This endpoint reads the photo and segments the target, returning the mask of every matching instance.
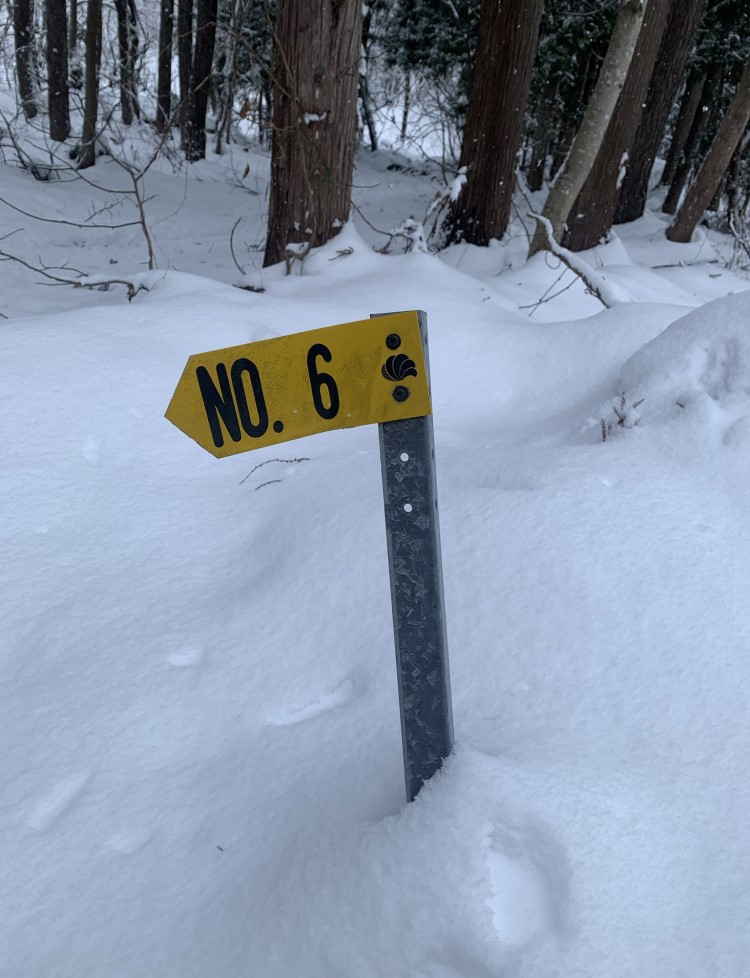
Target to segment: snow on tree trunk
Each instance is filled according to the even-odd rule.
[[[459,165],[466,168],[467,180],[460,196],[451,205],[445,224],[446,242],[464,241],[485,246],[492,238],[501,238],[507,229],[515,180],[516,157],[520,143],[543,6],[542,0],[484,0],[481,10],[477,51]]]
[[[634,221],[644,213],[648,191],[648,182],[671,109],[682,82],[685,69],[706,4],[706,0],[672,0],[668,21],[662,39],[649,87],[648,95],[631,153],[631,160],[622,186],[615,216],[615,224]]]
[[[565,246],[573,251],[582,251],[594,247],[611,228],[621,188],[632,153],[632,148],[672,0],[651,0],[648,4],[624,84],[595,161],[568,217],[568,229],[564,239]]]
[[[672,225],[667,231],[667,237],[670,241],[685,243],[689,242],[696,227],[722,180],[750,119],[750,61],[745,66],[732,101],[723,119],[709,151]]]
[[[264,261],[266,267],[286,259],[288,246],[318,247],[334,236],[349,216],[356,135],[362,8],[361,0],[286,0],[280,5],[276,25],[276,51],[271,178],[268,231]]]
[[[605,136],[607,126],[623,87],[643,22],[647,0],[621,0],[611,40],[593,92],[572,145],[567,163],[558,175],[550,191],[543,213],[551,224],[555,240],[559,242],[571,208],[593,166]],[[548,248],[547,235],[539,222],[529,250],[529,257]]]

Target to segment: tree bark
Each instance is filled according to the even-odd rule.
[[[645,211],[650,174],[660,145],[671,109],[683,80],[685,69],[706,4],[706,0],[672,0],[669,16],[651,78],[646,102],[630,155],[630,159],[615,214],[615,223],[630,222],[640,217]]]
[[[694,73],[689,76],[680,102],[680,106],[660,183],[669,186],[673,180],[674,174],[685,145],[697,111],[701,101],[701,97],[706,77],[705,73]]]
[[[34,40],[34,13],[33,0],[16,0],[13,4],[13,18],[15,49],[15,56],[18,90],[24,115],[29,120],[34,118],[37,114],[37,107],[35,99],[35,89],[33,48]]]
[[[77,46],[78,40],[77,36],[78,28],[78,0],[70,0],[68,24],[68,48],[69,52],[73,52]]]
[[[459,167],[466,167],[466,181],[458,197],[450,206],[444,227],[447,243],[463,241],[478,245],[487,245],[491,239],[500,239],[507,230],[515,181],[516,156],[520,144],[543,6],[542,0],[483,0],[480,16],[478,43]]]
[[[542,214],[550,222],[555,241],[559,242],[571,208],[587,179],[606,134],[608,122],[612,115],[625,82],[643,22],[646,4],[640,0],[621,0],[611,40],[593,92],[573,142],[565,169],[561,171],[551,189]],[[537,222],[537,227],[529,249],[529,257],[548,248],[547,233],[541,222]]]
[[[198,0],[194,49],[183,141],[183,147],[188,161],[193,162],[205,158],[206,144],[205,126],[216,33],[217,0]]]
[[[185,140],[185,127],[188,113],[193,53],[193,28],[194,0],[177,0],[177,40],[178,62],[179,92],[180,99],[179,118],[183,136],[183,143]]]
[[[47,42],[46,53],[48,80],[48,106],[50,125],[50,137],[56,141],[63,141],[68,137],[70,130],[68,75],[67,20],[65,0],[47,0]]]
[[[537,118],[532,141],[532,150],[527,173],[527,182],[529,189],[533,192],[541,190],[543,185],[551,137],[554,128],[555,110],[555,99],[557,95],[559,84],[555,77],[547,81],[544,87],[540,103],[537,110]]]
[[[716,191],[739,144],[745,129],[750,121],[750,61],[745,66],[732,101],[723,119],[709,151],[695,179],[673,224],[667,231],[667,237],[670,241],[685,243],[689,242],[698,223]]]
[[[171,78],[174,23],[174,0],[160,0],[160,18],[159,41],[157,68],[157,102],[156,125],[157,131],[165,133],[170,123],[171,109]]]
[[[135,62],[137,55],[137,38],[135,18],[135,10],[130,0],[115,0],[115,4],[118,27],[118,59],[121,113],[122,123],[127,126],[131,125],[135,117],[139,117],[139,110],[135,94]]]
[[[85,90],[81,153],[78,167],[83,169],[94,165],[96,152],[99,80],[102,40],[102,0],[88,0],[85,46]]]
[[[701,91],[701,95],[686,139],[662,208],[663,212],[672,215],[676,212],[682,193],[689,178],[691,166],[691,157],[699,143],[701,135],[706,127],[710,116],[710,108],[714,94],[723,70],[718,66],[714,66],[709,71],[705,78]]]
[[[564,239],[565,246],[572,251],[581,251],[594,247],[612,227],[620,189],[630,157],[645,98],[669,12],[671,0],[649,0],[642,26],[624,84],[595,161],[568,217],[568,229]]]
[[[295,243],[317,248],[334,236],[349,217],[356,131],[362,7],[361,0],[283,0],[277,13],[271,184],[268,229],[264,265],[272,265],[285,259],[287,246]]]

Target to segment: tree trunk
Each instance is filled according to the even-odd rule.
[[[179,91],[180,100],[179,117],[182,132],[183,144],[186,140],[185,129],[188,112],[193,52],[193,26],[194,0],[177,0],[178,21],[177,34]]]
[[[667,231],[667,237],[670,241],[685,243],[689,242],[698,223],[717,189],[738,146],[750,119],[750,61],[745,66],[731,103],[723,119],[709,151],[697,175],[673,224]]]
[[[701,97],[706,77],[705,73],[694,73],[689,75],[680,103],[678,115],[672,135],[663,173],[661,177],[660,184],[669,186],[673,179],[675,171],[680,159],[697,111],[701,101]]]
[[[78,30],[78,4],[77,0],[70,0],[68,23],[68,48],[69,52],[73,52],[77,46],[78,40],[77,36]]]
[[[573,251],[582,251],[593,247],[605,236],[612,226],[620,190],[624,178],[658,51],[668,16],[671,0],[649,0],[644,19],[624,85],[595,161],[568,217],[568,229],[564,239],[565,246]]]
[[[610,43],[594,89],[572,146],[565,169],[560,173],[551,189],[542,214],[550,222],[554,239],[559,242],[571,208],[595,163],[597,155],[605,137],[607,127],[625,82],[644,18],[645,3],[638,0],[621,0]],[[529,249],[529,257],[548,248],[547,232],[539,222]]]
[[[266,267],[285,259],[287,246],[294,243],[317,247],[332,238],[349,216],[357,121],[357,96],[361,35],[362,0],[284,0],[277,14],[272,161],[268,232],[264,261]]]
[[[672,215],[676,212],[682,193],[689,178],[691,167],[691,157],[699,143],[701,135],[706,127],[710,116],[710,106],[722,72],[720,67],[714,66],[709,71],[705,78],[701,91],[701,95],[686,139],[662,208],[663,212]]]
[[[48,107],[50,123],[50,137],[56,141],[63,141],[69,136],[70,128],[68,77],[67,18],[65,0],[47,0],[47,41],[46,54],[48,78]]]
[[[560,130],[556,142],[550,168],[550,180],[554,180],[555,176],[566,161],[570,152],[578,127],[576,119],[576,107],[587,105],[596,83],[597,72],[592,70],[593,55],[589,49],[588,55],[580,63],[577,74],[576,83],[571,90],[570,102],[563,109]]]
[[[500,239],[507,230],[515,181],[516,156],[520,144],[543,6],[542,0],[482,0],[477,50],[459,166],[466,167],[466,181],[457,199],[451,203],[445,223],[446,243],[462,241],[478,245],[487,245],[491,239]]]
[[[407,70],[404,77],[405,86],[402,117],[400,131],[400,139],[402,143],[406,139],[408,127],[410,109],[411,95],[411,73]]]
[[[668,19],[649,86],[648,95],[631,153],[627,171],[622,186],[615,216],[615,223],[630,222],[640,217],[645,211],[650,174],[660,146],[669,115],[683,79],[685,69],[706,4],[706,0],[672,0]]]
[[[16,0],[13,4],[13,19],[15,46],[15,56],[18,90],[24,115],[29,120],[34,118],[37,114],[37,106],[35,100],[35,90],[33,46],[34,42],[34,13],[33,0]]]
[[[541,190],[543,185],[551,136],[554,128],[555,110],[555,102],[559,85],[557,78],[552,78],[545,84],[540,103],[537,109],[537,118],[532,141],[532,150],[527,173],[527,182],[529,189],[533,192]]]
[[[174,22],[174,0],[160,0],[160,18],[159,41],[157,68],[157,104],[156,123],[157,131],[165,133],[170,123],[171,109],[171,77]]]
[[[78,167],[81,169],[93,166],[95,162],[96,150],[99,80],[102,40],[102,0],[88,0],[85,46],[85,93],[81,153]]]
[[[183,142],[183,147],[188,161],[192,162],[205,158],[206,144],[205,127],[216,33],[217,0],[198,0],[194,50]]]
[[[121,118],[124,125],[128,126],[132,124],[134,118],[133,103],[134,97],[133,93],[134,87],[133,67],[131,63],[131,45],[129,19],[129,12],[127,0],[115,0],[118,30],[118,65],[121,112]]]

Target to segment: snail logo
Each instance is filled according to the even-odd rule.
[[[417,370],[414,361],[404,354],[389,356],[382,368],[382,374],[385,379],[395,382],[403,381],[408,377],[417,377]]]

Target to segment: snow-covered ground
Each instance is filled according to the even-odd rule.
[[[105,292],[39,284],[40,276],[13,262],[0,264],[0,410],[2,419],[0,613],[2,775],[0,975],[19,978],[746,978],[750,956],[750,296],[750,279],[726,268],[728,245],[713,234],[692,245],[669,244],[655,211],[585,256],[621,301],[608,311],[551,258],[523,262],[526,238],[517,224],[504,246],[382,256],[371,249],[386,240],[359,218],[292,275],[260,269],[268,159],[235,148],[232,155],[174,173],[160,163],[144,179],[159,268],[131,303],[120,286]],[[189,354],[414,307],[428,312],[456,751],[412,805],[405,806],[377,434],[373,427],[333,432],[217,462],[162,418]],[[1,248],[34,263],[126,278],[144,273],[145,243],[139,229],[97,230],[39,222],[0,205]],[[79,223],[108,204],[96,220],[131,221],[133,209],[99,187],[128,185],[121,170],[102,159],[90,173],[99,185],[42,183],[16,168],[0,167],[0,196],[27,212]],[[420,219],[440,186],[429,169],[387,153],[359,157],[356,199],[369,224],[386,231],[412,214]]]

